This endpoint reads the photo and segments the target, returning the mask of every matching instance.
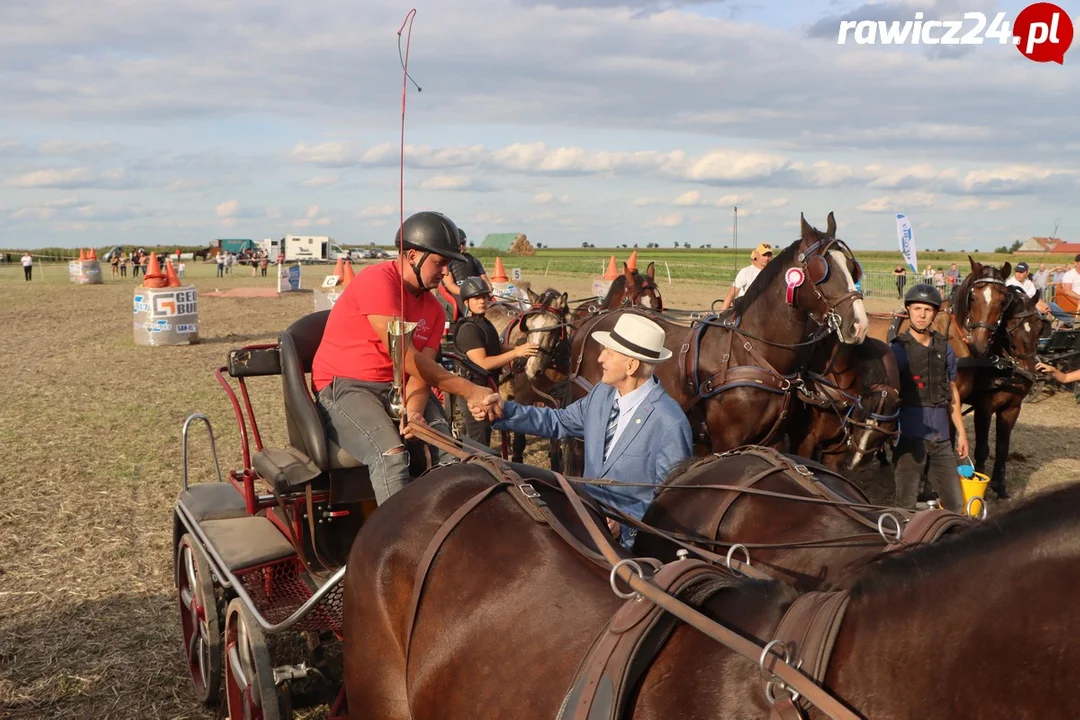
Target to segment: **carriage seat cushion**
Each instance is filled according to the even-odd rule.
[[[197,522],[242,517],[247,514],[245,499],[229,482],[211,482],[193,485],[181,492],[178,501]]]
[[[264,447],[262,451],[255,453],[252,458],[252,464],[257,473],[280,491],[288,491],[300,487],[318,477],[321,472],[311,459],[295,448],[289,447],[281,449]]]
[[[230,571],[266,564],[289,556],[295,553],[294,547],[269,519],[260,516],[237,518],[202,522],[201,527],[210,545]]]

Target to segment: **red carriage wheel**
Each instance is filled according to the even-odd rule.
[[[228,715],[233,720],[290,720],[292,713],[287,692],[278,692],[274,679],[273,666],[262,629],[254,619],[242,600],[236,598],[231,601],[226,611],[225,638],[225,668]]]
[[[203,551],[195,542],[191,534],[185,534],[178,545],[176,559],[176,573],[180,612],[186,658],[190,675],[199,700],[206,705],[216,705],[220,699],[221,662],[221,623],[209,563]]]

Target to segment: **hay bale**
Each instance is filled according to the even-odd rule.
[[[537,250],[529,243],[526,234],[522,233],[517,235],[508,252],[512,255],[523,256],[534,256]]]

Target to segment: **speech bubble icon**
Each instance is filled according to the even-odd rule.
[[[1064,54],[1069,48],[1073,39],[1074,30],[1072,20],[1064,10],[1053,3],[1039,2],[1025,7],[1018,15],[1013,25],[1014,43],[1021,54],[1035,62],[1055,62],[1062,65]]]

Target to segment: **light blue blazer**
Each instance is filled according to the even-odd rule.
[[[692,455],[692,433],[687,417],[677,402],[653,379],[654,387],[635,410],[628,425],[620,435],[606,462],[603,458],[605,432],[616,391],[611,385],[599,383],[584,397],[563,409],[556,409],[525,406],[509,401],[504,404],[503,418],[494,424],[495,428],[555,439],[582,438],[585,446],[584,477],[661,484],[676,464]],[[586,486],[586,490],[596,498],[640,519],[653,499],[656,489],[648,487],[630,487]],[[633,535],[624,526],[622,541],[628,548]]]

